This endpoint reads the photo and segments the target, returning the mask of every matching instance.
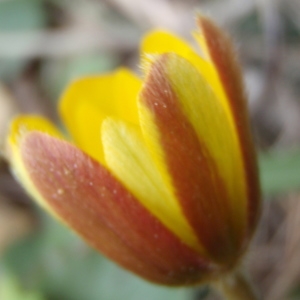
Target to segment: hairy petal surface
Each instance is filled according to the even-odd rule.
[[[253,145],[249,119],[247,109],[247,104],[241,75],[241,71],[229,38],[211,21],[203,16],[199,16],[197,20],[201,33],[197,38],[205,52],[207,57],[214,66],[217,77],[223,88],[224,94],[231,111],[234,125],[238,138],[242,156],[244,175],[247,191],[248,230],[251,236],[256,226],[260,213],[260,194],[259,179],[255,153]]]
[[[54,136],[58,138],[62,138],[62,136],[58,129],[50,122],[44,118],[37,116],[20,116],[15,118],[11,125],[10,131],[10,135],[8,137],[8,153],[10,161],[12,166],[12,170],[15,176],[23,185],[26,189],[39,204],[47,210],[52,212],[52,209],[44,202],[35,186],[30,178],[29,178],[27,170],[25,169],[23,161],[20,152],[19,146],[22,139],[28,132],[35,131],[41,132],[47,134]]]
[[[201,280],[208,270],[214,271],[214,267],[205,261],[195,252],[184,244],[156,218],[136,200],[134,196],[117,180],[113,177],[109,171],[97,162],[90,158],[83,152],[69,143],[40,132],[33,131],[26,134],[19,143],[19,153],[28,177],[47,206],[51,208],[51,212],[76,231],[93,246],[126,268],[152,281],[169,285],[186,284]]]
[[[168,53],[175,53],[189,61],[201,74],[208,84],[213,88],[218,100],[224,105],[226,110],[230,113],[228,106],[225,100],[224,93],[221,84],[215,71],[215,68],[211,61],[206,59],[200,55],[185,41],[170,33],[162,31],[152,31],[146,35],[142,41],[141,46],[141,53],[143,53],[142,59],[142,67],[143,65],[147,72],[147,66],[151,65],[157,55]],[[198,35],[196,32],[195,36],[198,40]]]
[[[235,161],[236,148],[229,123],[226,118],[226,114],[207,83],[201,78],[200,74],[189,62],[175,54],[165,54],[154,62],[146,79],[144,87],[140,96],[140,113],[142,130],[152,152],[153,158],[165,176],[170,174],[169,178],[186,216],[207,251],[215,260],[228,262],[229,256],[236,257],[233,252],[238,251],[245,228],[244,222],[245,208],[243,197],[243,182],[239,183],[238,175],[240,171],[239,166]],[[235,190],[231,179],[236,181],[238,186]],[[232,173],[228,174],[228,168]],[[227,175],[231,176],[228,181]]]
[[[196,250],[201,251],[201,247],[197,238],[184,216],[177,200],[172,191],[164,181],[164,179],[153,161],[144,141],[140,128],[119,120],[108,118],[103,122],[102,131],[102,136],[106,162],[107,166],[124,184],[136,197],[141,204],[145,207],[185,243]]]

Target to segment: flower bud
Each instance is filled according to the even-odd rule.
[[[63,96],[60,105],[61,116],[73,140],[68,142],[55,126],[43,118],[34,116],[21,116],[13,121],[8,139],[10,158],[13,170],[21,183],[42,206],[84,238],[89,244],[127,269],[153,282],[168,285],[187,285],[212,280],[234,269],[244,253],[256,227],[260,209],[260,194],[255,156],[250,131],[245,98],[240,71],[228,38],[209,20],[199,15],[198,20],[199,30],[195,35],[204,53],[204,58],[199,55],[187,44],[173,35],[163,32],[153,32],[146,36],[142,44],[143,62],[145,77],[143,81],[126,69],[120,69],[110,74],[87,77],[76,81],[69,86]]]

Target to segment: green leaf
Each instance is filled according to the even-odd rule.
[[[273,195],[277,193],[283,193],[295,190],[300,190],[300,150],[296,150],[294,151],[289,151],[281,153],[276,152],[268,154],[262,154],[259,156],[260,174],[262,186],[262,189],[265,195]]]

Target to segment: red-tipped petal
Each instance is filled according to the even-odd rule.
[[[248,206],[248,228],[250,233],[253,231],[258,220],[260,212],[260,189],[255,152],[253,145],[247,108],[247,104],[242,79],[241,72],[236,56],[229,38],[210,20],[200,15],[197,20],[200,29],[203,36],[203,42],[201,43],[215,67],[227,98],[235,123],[237,133],[239,137],[240,145],[243,158],[246,179]]]
[[[168,59],[182,59],[169,54],[162,56],[153,63],[150,70],[141,94],[141,102],[150,112],[153,118],[159,136],[168,170],[172,179],[175,191],[180,202],[184,213],[195,231],[199,239],[209,255],[216,261],[230,263],[231,258],[236,259],[235,251],[238,250],[236,238],[233,233],[231,225],[228,195],[222,179],[219,175],[218,169],[215,163],[202,140],[198,136],[190,122],[183,112],[178,96],[173,90],[166,71],[166,67]]]
[[[20,143],[20,153],[25,167],[34,185],[51,209],[56,214],[93,246],[126,268],[152,281],[164,284],[174,285],[198,282],[207,276],[208,271],[211,271],[211,266],[185,245],[171,232],[162,225],[160,221],[151,215],[107,170],[80,150],[67,142],[55,138],[43,133],[34,131],[26,134]]]

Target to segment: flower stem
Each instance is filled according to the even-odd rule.
[[[225,299],[230,300],[258,300],[260,299],[257,294],[251,283],[249,281],[247,277],[244,273],[239,271],[235,273],[228,275],[217,281],[212,284],[216,289],[218,289]]]

